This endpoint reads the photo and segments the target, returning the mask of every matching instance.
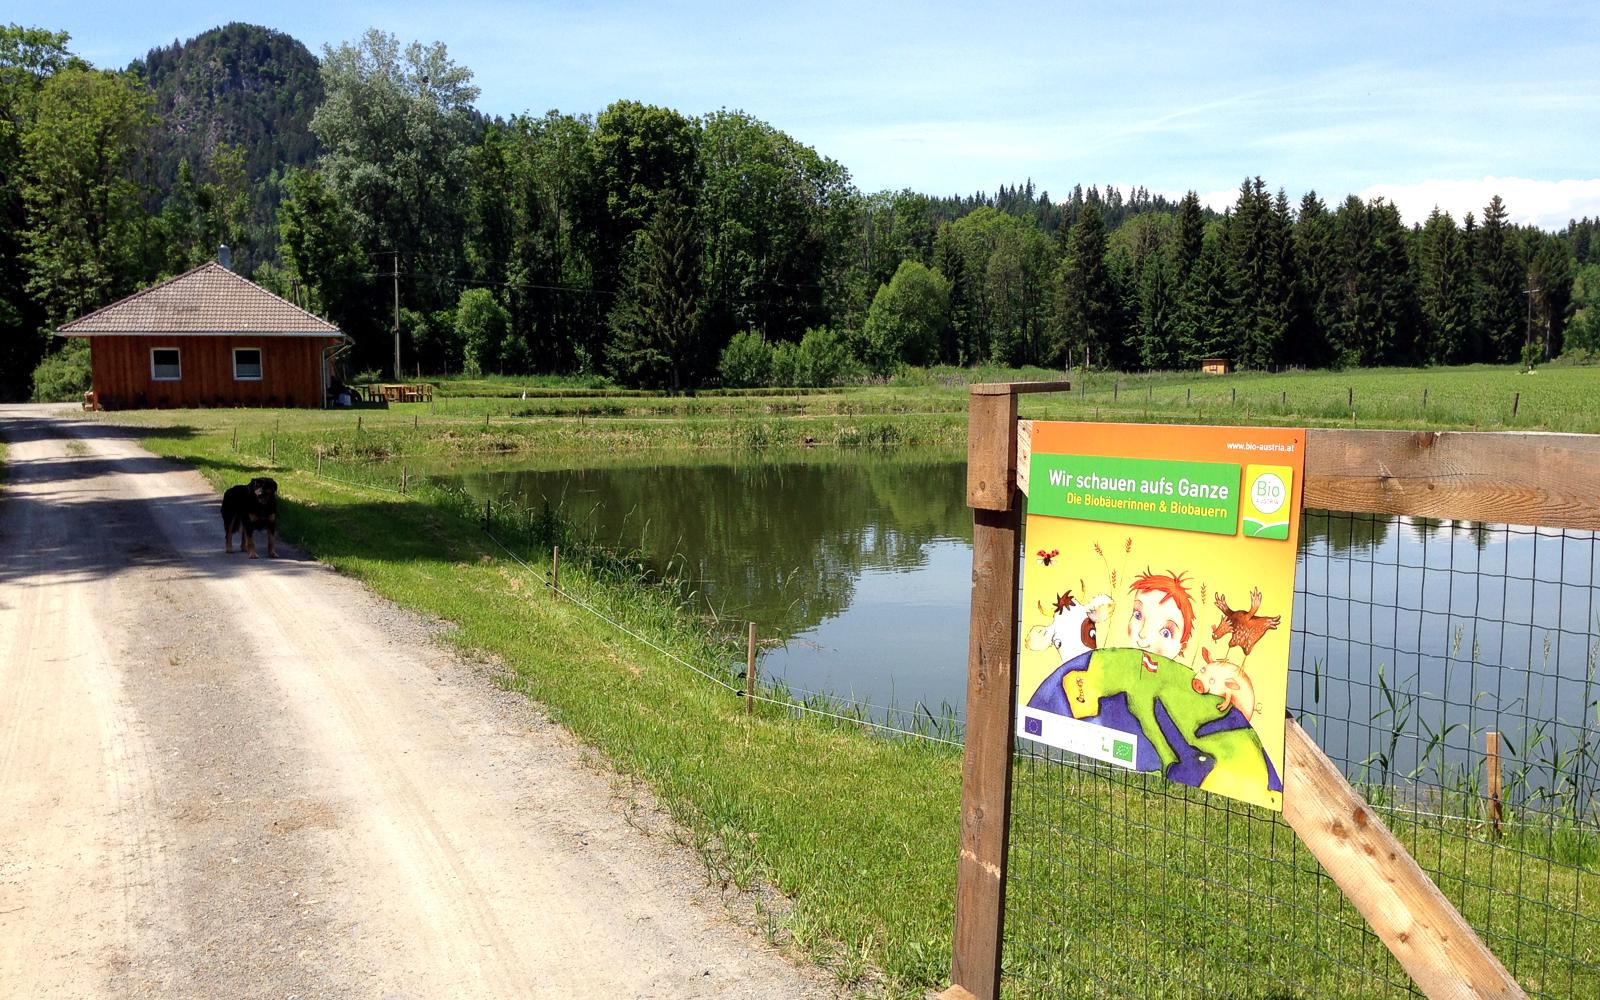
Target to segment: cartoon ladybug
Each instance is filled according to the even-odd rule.
[[[1059,554],[1059,550],[1055,549],[1047,551],[1040,549],[1037,554],[1039,563],[1047,567],[1051,566],[1056,558]]]

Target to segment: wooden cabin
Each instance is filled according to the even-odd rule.
[[[230,271],[223,263],[210,262],[59,327],[56,335],[89,339],[93,390],[85,399],[85,407],[109,409],[164,407],[318,407],[326,405],[334,357],[351,341],[336,326]]]
[[[1224,357],[1209,357],[1201,360],[1200,369],[1202,373],[1217,375],[1227,375],[1230,371],[1231,365],[1229,359]]]

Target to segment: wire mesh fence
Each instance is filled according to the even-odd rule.
[[[1288,708],[1532,998],[1600,997],[1600,716],[1600,554],[1593,533],[1330,512],[1307,512],[1297,587]],[[1019,743],[1015,765],[1006,926],[1006,992],[1017,997],[1401,997],[1421,994],[1281,816],[1151,777],[1027,743]],[[1497,743],[1500,784],[1490,782]]]
[[[1288,707],[1532,997],[1600,997],[1600,549],[1592,533],[1329,512],[1307,512],[1297,587]],[[1026,742],[1018,747],[1014,776],[1005,953],[1006,994],[1018,997],[1398,997],[1419,995],[1415,986],[1288,825],[1277,814]],[[883,734],[960,744],[964,720],[925,708],[843,703],[830,694],[763,683],[758,702]],[[491,500],[484,522],[494,543],[542,582],[550,538],[533,509]],[[351,485],[399,493],[406,471],[380,460],[314,464],[314,457],[279,453],[276,460]],[[742,697],[742,662],[673,654],[692,674]],[[564,596],[644,642],[648,633],[569,589]],[[1498,739],[1501,780],[1496,795],[1489,778],[1490,733]],[[462,495],[446,503],[469,517],[484,501]]]
[[[278,468],[292,468],[333,483],[432,503],[468,519],[481,516],[483,531],[504,556],[512,560],[544,586],[552,585],[547,571],[541,568],[554,546],[616,584],[619,580],[660,586],[659,593],[668,593],[675,587],[670,571],[650,570],[642,553],[585,535],[555,510],[517,503],[507,497],[483,499],[461,488],[444,487],[385,457],[345,457],[335,461],[287,441],[281,452],[272,438],[247,439],[243,447],[271,460]],[[882,704],[795,685],[780,678],[760,678],[751,698],[757,703],[890,737],[919,739],[960,749],[965,726],[958,709],[946,703],[933,706],[918,699],[902,705]],[[560,595],[620,633],[652,647],[700,679],[744,698],[744,660],[715,656],[715,648],[702,648],[698,657],[666,649],[648,635],[651,630],[645,622],[631,622],[615,609],[601,607],[594,592],[574,588],[570,576]]]

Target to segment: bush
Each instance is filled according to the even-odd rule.
[[[719,375],[723,386],[733,388],[766,386],[772,382],[773,351],[756,331],[746,331],[735,335],[723,351],[718,366]]]
[[[801,367],[798,346],[792,342],[780,342],[773,347],[770,378],[768,384],[775,387],[795,387],[810,384],[805,380]]]
[[[470,375],[527,371],[530,366],[527,348],[512,330],[510,314],[487,289],[475,288],[463,291],[458,302],[455,318],[455,334],[465,353],[465,373]]]
[[[859,368],[849,347],[843,338],[826,327],[807,329],[798,347],[796,362],[798,385],[827,387],[858,374]]]
[[[89,345],[86,339],[72,338],[58,351],[46,356],[35,369],[32,376],[33,386],[32,397],[35,402],[60,402],[81,401],[83,394],[91,388],[92,380]]]
[[[933,362],[949,319],[950,284],[940,273],[917,262],[903,260],[889,283],[880,286],[869,309],[863,331],[863,360],[874,375],[889,375],[902,364],[923,365]]]

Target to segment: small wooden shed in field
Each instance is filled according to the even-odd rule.
[[[1229,359],[1224,357],[1209,357],[1202,359],[1200,368],[1201,372],[1208,374],[1224,375],[1229,373],[1231,366]]]
[[[85,404],[104,409],[160,407],[241,406],[322,407],[326,402],[333,357],[351,340],[334,325],[247,280],[217,262],[210,262],[58,327],[58,336],[87,338],[90,344],[93,390]]]

